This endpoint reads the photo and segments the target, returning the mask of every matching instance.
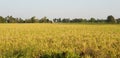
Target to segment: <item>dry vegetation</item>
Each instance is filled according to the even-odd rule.
[[[104,25],[100,25],[80,24],[0,24],[0,58],[120,58],[120,25],[112,25],[108,24]]]

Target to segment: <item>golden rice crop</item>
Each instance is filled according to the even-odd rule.
[[[86,24],[0,24],[0,58],[81,58],[79,57],[84,58],[120,58],[120,25],[114,25],[108,24],[104,25]]]

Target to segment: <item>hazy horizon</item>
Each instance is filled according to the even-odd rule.
[[[25,18],[23,19],[29,18],[33,16],[37,16],[35,17],[40,18],[46,16],[49,18],[89,18],[93,17],[96,18],[105,19],[108,15],[112,15],[116,18],[119,18],[120,13],[119,9],[120,11],[120,0],[0,0],[0,16],[5,16],[3,17],[10,15],[15,16],[13,17],[18,17]]]

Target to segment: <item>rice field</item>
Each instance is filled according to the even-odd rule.
[[[56,24],[52,23],[54,24],[0,24],[0,58],[120,58],[120,25],[116,24],[100,24],[102,25],[96,24]]]

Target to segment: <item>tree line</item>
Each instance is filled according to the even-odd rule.
[[[46,17],[44,17],[40,19],[36,19],[36,17],[34,16],[28,19],[16,18],[12,17],[14,16],[10,16],[4,17],[0,16],[0,23],[116,23],[120,24],[120,18],[116,19],[111,15],[110,15],[105,19],[99,19],[91,18],[89,19],[77,18],[72,19],[68,18],[62,18],[64,19],[59,18],[55,18],[52,20],[51,20]]]

